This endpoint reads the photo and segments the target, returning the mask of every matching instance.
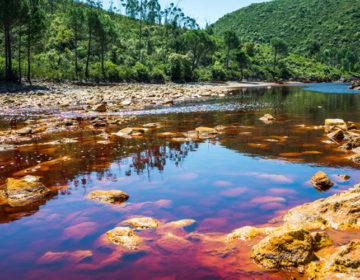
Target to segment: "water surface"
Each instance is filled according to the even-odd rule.
[[[51,199],[21,208],[0,207],[0,259],[1,279],[101,279],[106,278],[157,279],[288,279],[301,276],[288,272],[266,274],[249,259],[249,246],[240,241],[231,248],[219,241],[223,235],[245,225],[262,225],[279,216],[289,208],[345,190],[360,180],[358,168],[337,145],[329,143],[321,126],[326,118],[339,118],[360,123],[360,94],[348,92],[346,84],[320,84],[307,87],[278,87],[241,90],[232,96],[201,102],[190,101],[185,105],[134,112],[139,118],[128,126],[141,126],[154,121],[162,126],[150,131],[141,137],[126,138],[114,137],[107,143],[98,143],[101,129],[62,133],[42,139],[34,139],[26,145],[18,145],[14,150],[0,152],[0,185],[9,177],[20,177],[27,174],[42,176],[42,182],[57,193]],[[118,246],[105,243],[102,238],[104,233],[118,225],[124,220],[135,216],[148,216],[158,219],[162,224],[181,219],[196,219],[197,225],[179,233],[177,241],[160,241],[165,237],[152,230],[137,233],[150,241],[147,249],[129,253]],[[226,129],[214,138],[183,142],[158,134],[164,132],[186,132],[200,126],[214,127],[222,124]],[[126,205],[104,205],[84,198],[90,191],[120,189],[131,195]],[[319,193],[307,181],[319,170],[326,172],[337,183],[328,193]],[[60,260],[44,263],[41,258],[48,252],[64,252],[67,256]],[[91,251],[93,255],[78,262],[71,254],[79,250]],[[64,137],[77,140],[74,144],[50,145],[45,143]],[[270,113],[278,119],[273,123],[267,125],[258,119],[266,113]],[[337,178],[338,173],[351,175],[350,181],[343,182]],[[4,130],[10,127],[9,118],[3,117],[0,124]],[[28,173],[23,171],[44,162],[42,168]],[[110,133],[125,127],[120,126],[106,130]],[[70,159],[45,163],[65,156]]]

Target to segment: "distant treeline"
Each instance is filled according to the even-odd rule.
[[[105,12],[101,3],[89,0],[84,3],[71,0],[0,0],[0,23],[3,29],[0,39],[1,46],[0,55],[0,79],[19,81],[26,79],[30,82],[32,78],[48,79],[61,81],[66,80],[109,81],[114,82],[129,81],[162,83],[169,80],[177,82],[191,81],[255,79],[324,78],[331,79],[351,75],[351,71],[358,71],[351,62],[354,58],[351,52],[342,51],[335,53],[332,49],[324,56],[319,56],[316,43],[312,44],[313,51],[303,56],[290,52],[286,41],[276,37],[268,42],[259,43],[239,37],[237,33],[228,29],[221,33],[215,34],[213,25],[201,30],[195,20],[185,15],[183,11],[173,3],[163,9],[157,0],[129,0],[111,1],[110,9]],[[343,66],[337,67],[340,62]]]

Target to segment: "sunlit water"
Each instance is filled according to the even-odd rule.
[[[99,131],[72,134],[68,133],[48,139],[39,140],[32,145],[20,146],[15,150],[0,153],[0,185],[9,177],[18,177],[24,175],[21,171],[40,163],[67,155],[72,159],[31,173],[42,176],[45,185],[57,190],[57,195],[51,199],[23,208],[0,207],[0,279],[219,279],[289,279],[293,274],[284,272],[268,275],[249,260],[249,246],[239,242],[236,247],[228,251],[225,244],[213,242],[206,243],[184,236],[184,243],[164,245],[158,243],[156,233],[152,231],[138,233],[142,235],[155,237],[147,250],[131,253],[116,254],[119,250],[116,245],[104,245],[101,240],[104,233],[118,225],[125,219],[135,216],[150,216],[164,223],[181,219],[195,219],[198,223],[187,232],[203,233],[212,236],[220,236],[244,225],[261,225],[279,216],[291,207],[339,192],[360,181],[359,169],[336,145],[323,143],[327,140],[323,130],[316,127],[323,124],[326,118],[342,118],[348,121],[360,122],[360,95],[354,91],[348,92],[346,84],[321,84],[302,87],[276,87],[269,89],[247,89],[228,97],[207,101],[203,103],[194,102],[176,107],[134,112],[139,117],[133,126],[154,122],[160,122],[162,127],[147,133],[144,137],[129,139],[115,138],[108,144],[97,144]],[[185,132],[200,126],[211,126],[224,125],[229,128],[217,137],[197,142],[176,143],[165,137],[158,136],[159,132]],[[120,189],[131,195],[126,205],[115,206],[101,204],[85,199],[86,193],[98,190]],[[79,263],[70,258],[44,264],[39,259],[48,252],[73,252],[79,250],[91,250],[93,255]],[[325,172],[338,183],[328,193],[319,193],[307,182],[319,169]],[[42,144],[61,137],[76,138],[79,142],[55,146]],[[265,124],[258,120],[265,113],[276,115],[277,121],[272,124]],[[336,178],[337,174],[347,174],[352,177],[348,182],[342,182]],[[3,117],[2,126],[7,127],[7,119]]]

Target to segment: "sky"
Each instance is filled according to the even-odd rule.
[[[228,13],[249,5],[255,3],[265,2],[265,0],[158,0],[163,8],[168,6],[169,3],[173,2],[182,8],[186,15],[195,18],[201,27],[205,27],[207,22],[210,24],[218,21],[216,20]],[[103,0],[104,8],[107,8],[111,0]],[[113,0],[115,6],[117,6],[119,2],[118,0]]]

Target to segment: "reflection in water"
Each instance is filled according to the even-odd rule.
[[[57,195],[50,199],[23,207],[12,208],[5,204],[0,207],[0,256],[3,260],[0,265],[4,278],[94,279],[111,278],[151,279],[289,279],[295,275],[300,280],[302,276],[287,272],[267,275],[249,260],[249,249],[241,241],[230,246],[223,243],[223,235],[241,226],[263,224],[292,207],[348,188],[359,180],[358,166],[348,159],[346,153],[332,144],[324,143],[327,139],[321,126],[326,118],[342,118],[349,121],[360,122],[357,112],[360,108],[359,96],[354,94],[330,94],[305,91],[300,87],[277,87],[270,89],[254,89],[244,90],[235,95],[202,103],[189,103],[185,113],[183,108],[165,108],[146,112],[151,114],[139,117],[131,126],[141,126],[155,121],[162,126],[150,130],[141,136],[127,137],[111,136],[107,142],[98,142],[105,129],[109,135],[123,127],[68,132],[20,144],[13,150],[0,152],[0,185],[9,177],[18,178],[29,174],[41,177],[41,181]],[[104,232],[121,225],[123,220],[135,216],[149,216],[160,220],[160,229],[136,233],[145,240],[142,248],[135,252],[104,242]],[[127,203],[115,206],[97,203],[84,197],[92,190],[120,189],[131,195]],[[308,182],[312,175],[322,169],[334,180],[339,173],[351,175],[350,181],[336,180],[338,184],[327,193],[318,193]],[[216,137],[208,139],[179,140],[179,133],[193,130],[200,126],[214,127],[219,125],[224,127]],[[165,223],[185,218],[197,220],[196,226],[188,229],[174,229]],[[270,113],[278,118],[273,124],[265,124],[258,119],[265,113]],[[65,137],[76,141],[54,145],[50,142]],[[4,120],[0,125],[6,130],[11,124]]]

